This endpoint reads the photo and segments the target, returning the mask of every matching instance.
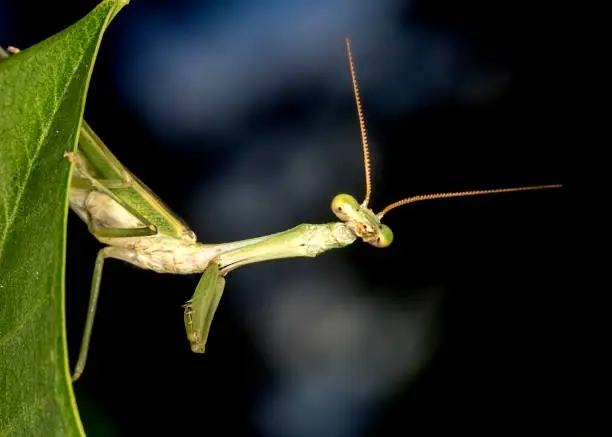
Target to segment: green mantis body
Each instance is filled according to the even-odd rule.
[[[365,126],[349,42],[347,38],[347,50],[362,137],[366,182],[366,199],[360,203],[349,194],[338,194],[331,202],[331,209],[340,221],[321,224],[302,224],[283,232],[241,241],[218,244],[205,244],[198,242],[193,231],[140,181],[124,167],[102,142],[84,120],[81,126],[78,150],[64,154],[74,164],[69,195],[70,207],[87,225],[91,233],[106,246],[98,252],[93,273],[89,307],[80,352],[73,376],[74,381],[81,375],[85,366],[99,294],[104,261],[108,258],[120,259],[141,268],[161,273],[188,274],[203,273],[193,297],[185,305],[184,321],[188,339],[194,352],[203,353],[212,320],[225,286],[225,277],[230,271],[247,264],[274,259],[294,257],[314,257],[326,251],[347,246],[359,239],[376,247],[387,247],[393,240],[392,230],[381,222],[382,217],[393,208],[416,201],[561,187],[554,185],[433,194],[410,197],[391,204],[376,214],[368,206],[371,189],[369,154]]]
[[[141,182],[120,164],[87,124],[83,121],[77,153],[65,153],[74,165],[69,197],[71,209],[88,225],[90,231],[105,247],[99,251],[94,268],[88,314],[80,353],[73,379],[77,379],[84,369],[100,287],[103,265],[106,258],[120,259],[141,268],[161,273],[189,274],[206,272],[196,290],[194,297],[186,304],[185,322],[188,335],[193,352],[204,352],[208,329],[223,289],[224,277],[229,271],[246,264],[274,259],[292,257],[314,257],[330,249],[344,247],[354,242],[359,236],[378,245],[390,243],[390,230],[375,219],[372,212],[367,213],[369,221],[358,225],[353,221],[322,224],[302,224],[284,232],[242,241],[220,244],[203,244],[196,241],[195,234],[178,218]],[[332,203],[340,215],[357,215],[360,207],[354,199],[347,202],[349,195],[339,195]]]

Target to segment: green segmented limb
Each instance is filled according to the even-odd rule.
[[[207,340],[213,318],[222,296],[225,285],[225,280],[221,273],[217,262],[210,262],[200,280],[193,296],[185,305],[184,321],[188,339],[190,343],[192,351],[198,353],[204,353]]]
[[[105,247],[98,252],[95,263],[90,292],[90,297],[85,325],[78,359],[71,379],[75,381],[79,378],[83,371],[86,363],[92,332],[100,291],[101,280],[105,258],[113,257],[113,253],[120,249],[113,247]]]
[[[142,229],[138,234],[128,236],[136,236],[155,235],[157,232],[157,228],[135,209],[115,194],[110,188],[117,187],[123,187],[130,188],[135,182],[120,180],[105,180],[102,182],[91,175],[87,167],[83,162],[83,158],[77,154],[66,152],[65,155],[76,167],[78,171],[84,178],[77,178],[77,185],[70,187],[80,188],[84,185],[82,181],[87,181],[90,185],[85,188],[92,188],[106,195],[116,202],[144,225],[143,228],[135,228]],[[105,228],[97,228],[93,227],[93,219],[88,224],[92,233],[96,236],[106,236]],[[116,234],[114,229],[106,228],[111,232],[107,232],[109,237],[116,236],[127,236],[120,233]]]

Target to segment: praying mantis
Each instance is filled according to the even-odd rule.
[[[365,176],[366,194],[361,204],[350,194],[338,194],[331,200],[331,210],[340,221],[321,224],[302,224],[282,232],[240,241],[216,244],[205,244],[198,242],[193,231],[115,157],[83,119],[77,151],[64,154],[73,165],[69,193],[69,206],[87,225],[89,230],[97,240],[106,246],[98,252],[93,272],[87,316],[79,354],[72,378],[76,382],[85,368],[99,296],[104,263],[107,258],[119,259],[141,268],[161,273],[188,274],[203,273],[191,299],[185,304],[184,321],[187,337],[193,352],[203,353],[212,321],[225,287],[225,278],[232,270],[251,263],[291,257],[315,257],[329,250],[348,246],[358,239],[379,248],[387,247],[393,242],[393,232],[381,220],[391,210],[407,204],[426,200],[558,188],[560,184],[429,194],[410,197],[392,203],[377,213],[368,207],[371,195],[371,167],[367,135],[350,41],[347,37],[346,47],[361,136]]]

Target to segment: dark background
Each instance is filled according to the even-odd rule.
[[[313,259],[290,259],[249,266],[230,274],[204,356],[191,353],[184,332],[181,307],[195,288],[199,277],[160,275],[111,260],[105,266],[101,296],[87,368],[75,389],[85,427],[90,436],[149,434],[157,432],[258,436],[420,436],[462,432],[491,435],[528,431],[595,435],[599,427],[583,397],[579,397],[568,365],[573,339],[571,302],[576,291],[567,289],[563,189],[418,203],[390,212],[385,221],[395,232],[395,243],[383,250],[360,244]],[[564,110],[557,96],[556,30],[545,8],[509,2],[463,1],[206,2],[134,1],[116,17],[104,38],[90,87],[85,117],[118,158],[188,222],[202,242],[232,241],[284,230],[299,223],[332,221],[328,203],[336,192],[364,193],[358,128],[344,48],[343,36],[351,36],[372,146],[374,180],[373,209],[410,195],[565,182],[559,142],[565,134],[556,117]],[[97,2],[72,1],[0,3],[0,44],[26,48],[62,29],[86,14]],[[71,364],[76,361],[95,255],[100,246],[72,212],[69,221],[67,276],[67,317]]]

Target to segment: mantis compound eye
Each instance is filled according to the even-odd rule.
[[[331,208],[333,212],[340,220],[344,221],[348,221],[357,214],[360,209],[360,205],[354,197],[348,194],[337,194],[333,199],[331,203]]]
[[[392,243],[393,239],[393,233],[391,229],[385,224],[381,224],[381,227],[378,232],[376,238],[368,241],[371,244],[376,247],[383,248],[388,247]]]

